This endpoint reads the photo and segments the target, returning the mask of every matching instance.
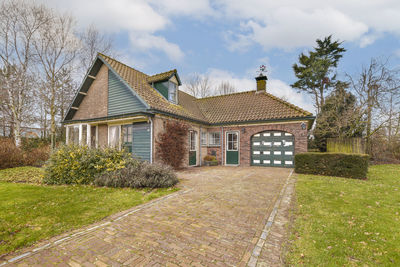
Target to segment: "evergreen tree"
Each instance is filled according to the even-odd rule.
[[[291,86],[301,91],[311,94],[315,102],[314,104],[318,113],[319,113],[325,101],[325,95],[334,88],[335,88],[338,81],[336,81],[336,74],[334,71],[337,66],[340,59],[346,50],[342,46],[342,42],[336,41],[332,41],[332,36],[327,36],[323,40],[319,39],[316,40],[317,46],[313,51],[309,51],[308,55],[301,53],[299,57],[299,62],[294,64],[293,67],[294,73],[298,80],[293,84]]]

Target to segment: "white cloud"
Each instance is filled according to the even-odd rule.
[[[267,83],[267,92],[272,94],[300,107],[308,111],[315,113],[312,100],[309,96],[299,93],[288,84],[278,79],[269,79]],[[212,68],[205,73],[199,76],[207,76],[209,79],[212,87],[214,88],[222,82],[226,82],[227,81],[235,87],[238,92],[243,91],[250,91],[256,89],[256,83],[255,79],[251,79],[246,77],[237,77],[232,73],[228,71],[219,69]],[[250,71],[247,73],[254,73],[254,71]]]
[[[130,36],[130,40],[133,47],[141,51],[148,51],[154,49],[162,51],[173,61],[182,61],[184,54],[178,45],[168,42],[164,37],[147,34],[141,34],[137,35],[132,33]]]
[[[132,48],[131,52],[135,52],[137,48],[140,51],[147,51],[156,50],[164,52],[171,60],[178,61],[182,60],[184,54],[178,45],[170,42],[164,37],[157,35],[157,32],[164,29],[172,23],[164,10],[160,10],[161,6],[144,0],[87,0],[83,1],[79,0],[71,0],[67,1],[61,0],[56,1],[46,0],[39,0],[47,5],[56,9],[62,12],[68,12],[77,18],[79,27],[85,27],[93,23],[99,30],[109,33],[114,33],[127,32],[130,38]],[[179,5],[180,1],[169,0],[169,8],[173,9]],[[204,8],[198,5],[194,7],[186,5],[187,13],[193,12],[198,8]],[[186,6],[179,6],[182,13]]]
[[[316,39],[332,34],[341,40],[357,42],[361,47],[371,44],[385,33],[400,34],[400,1],[392,0],[375,1],[375,0],[352,1],[344,0],[284,0],[280,1],[270,0],[248,0],[244,3],[240,0],[217,0],[221,12],[228,18],[238,21],[247,28],[240,27],[229,40],[228,48],[239,50],[249,46],[249,40],[262,46],[266,49],[275,48],[289,49],[313,45]]]

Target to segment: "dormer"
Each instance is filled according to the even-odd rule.
[[[151,76],[148,78],[148,82],[152,85],[152,87],[160,93],[165,99],[174,104],[178,104],[178,89],[181,84],[181,82],[176,69],[170,71],[158,74]]]

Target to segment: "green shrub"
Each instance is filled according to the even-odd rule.
[[[109,172],[104,172],[98,175],[97,176],[94,181],[94,184],[98,186],[117,187],[121,187],[140,188],[144,187],[155,188],[168,187],[173,186],[179,182],[176,175],[171,167],[164,165],[156,164],[152,164],[145,162],[141,162],[134,160],[128,163],[125,168]]]
[[[301,153],[295,155],[295,173],[311,174],[331,176],[347,177],[352,178],[365,179],[367,176],[369,156],[365,154],[356,154],[334,153],[326,153],[311,152],[307,153]]]
[[[88,148],[87,146],[66,145],[61,147],[50,155],[50,158],[46,165],[45,172],[44,183],[51,184],[89,184],[93,183],[95,176],[100,173],[104,172],[108,172],[124,168],[127,163],[132,159],[130,154],[126,152],[111,148],[97,149]]]

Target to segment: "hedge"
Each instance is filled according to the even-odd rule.
[[[310,152],[306,153],[295,154],[295,173],[310,174],[344,177],[360,179],[366,179],[368,170],[369,155],[363,154],[330,153]]]

